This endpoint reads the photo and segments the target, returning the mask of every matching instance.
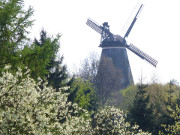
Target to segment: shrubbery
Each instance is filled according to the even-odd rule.
[[[98,111],[94,114],[94,118],[90,118],[88,111],[79,108],[77,104],[73,104],[67,100],[68,93],[63,91],[67,88],[61,88],[58,92],[50,86],[47,86],[47,82],[42,83],[40,78],[38,84],[30,77],[28,68],[24,73],[20,68],[14,76],[10,71],[10,66],[6,66],[0,78],[0,134],[57,134],[71,135],[72,134],[91,134],[89,135],[98,134],[125,134],[123,135],[132,134],[148,134],[144,133],[136,127],[131,128],[129,124],[125,122],[124,118],[124,114],[120,110],[113,107],[107,107]]]

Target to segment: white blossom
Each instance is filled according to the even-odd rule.
[[[30,77],[28,68],[24,74],[20,68],[14,76],[10,71],[10,67],[6,66],[0,78],[0,134],[7,135],[27,134],[38,135],[97,135],[106,134],[135,135],[145,135],[149,134],[138,130],[138,126],[134,126],[129,132],[130,126],[128,122],[127,124],[124,120],[123,112],[113,107],[108,107],[101,109],[94,115],[94,119],[92,119],[87,111],[79,107],[78,104],[73,104],[70,102],[68,102],[68,94],[63,92],[67,90],[67,87],[61,88],[58,93],[51,86],[47,86],[47,82],[42,83],[42,79],[38,78],[38,84]],[[39,88],[43,85],[43,89]],[[80,114],[83,113],[83,115]]]

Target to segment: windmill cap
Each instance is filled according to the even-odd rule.
[[[104,22],[103,25],[105,27],[109,27],[108,22]]]

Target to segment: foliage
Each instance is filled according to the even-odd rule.
[[[153,109],[151,105],[149,105],[149,101],[150,97],[151,96],[147,95],[145,88],[147,87],[147,85],[141,84],[137,86],[138,88],[138,90],[134,100],[133,104],[130,108],[128,114],[128,120],[129,120],[131,124],[135,124],[135,123],[139,125],[141,129],[142,128],[145,131],[152,131],[153,125],[152,127],[153,123]]]
[[[15,76],[9,71],[10,66],[6,66],[0,78],[0,134],[8,135],[9,134],[37,134],[41,135],[48,134],[55,134],[70,135],[77,134],[82,135],[89,134],[87,135],[104,134],[129,134],[146,135],[149,133],[145,133],[135,127],[131,128],[129,124],[124,121],[124,114],[120,110],[113,107],[107,107],[98,111],[96,114],[95,112],[93,122],[91,119],[87,111],[83,109],[79,108],[77,104],[73,104],[67,100],[68,94],[62,91],[66,88],[61,88],[58,92],[51,87],[47,86],[47,82],[42,83],[40,78],[38,84],[30,77],[29,70],[22,72],[20,68]],[[40,84],[44,86],[41,89],[39,86]],[[85,115],[79,115],[81,111]]]
[[[137,125],[136,125],[133,127],[131,127],[129,123],[125,122],[125,120],[123,112],[118,109],[108,106],[110,107],[105,107],[105,108],[98,111],[95,115],[93,121],[93,127],[96,135],[147,135],[149,134],[141,131],[143,130],[139,130]]]
[[[153,132],[152,130],[153,134],[158,134],[159,130],[163,129],[162,128],[161,125],[163,123],[167,123],[165,122],[169,121],[167,117],[167,103],[166,103],[168,98],[167,98],[168,96],[166,92],[167,86],[159,83],[152,83],[151,85],[150,83],[146,89],[147,93],[151,96],[150,97],[149,105],[153,105],[153,121],[154,121],[152,125],[150,126],[155,128],[153,130]]]
[[[175,93],[176,85],[177,87],[176,82],[175,80],[170,80],[170,81],[167,85],[169,86],[167,90],[168,96],[168,100],[167,104],[171,106],[173,104],[175,100],[175,96],[172,95]]]
[[[166,92],[167,86],[159,83],[160,84],[154,83],[153,84],[149,84],[146,89],[147,93],[149,94],[151,98],[150,99],[150,104],[156,105],[155,106],[155,108],[153,109],[158,109],[154,111],[160,112],[158,111],[165,111],[166,107],[166,103],[168,99],[168,96]]]
[[[93,53],[81,63],[81,66],[79,70],[76,74],[76,75],[85,81],[89,81],[92,83],[96,90],[97,99],[98,104],[102,106],[105,106],[105,104],[111,104],[110,100],[111,102],[114,97],[114,95],[112,95],[113,92],[118,91],[121,89],[122,76],[121,71],[118,70],[114,65],[112,59],[108,58],[104,56],[101,56],[101,61],[99,61],[99,58]],[[99,68],[100,67],[102,68]]]
[[[90,53],[89,57],[86,58],[82,61],[80,66],[81,66],[77,73],[76,72],[76,76],[77,76],[84,80],[85,81],[89,81],[95,86],[97,71],[98,73],[99,63],[99,56],[95,53]]]
[[[62,65],[63,57],[61,57],[56,61],[56,56],[60,46],[59,41],[60,35],[57,35],[55,38],[47,36],[46,32],[42,29],[40,42],[36,38],[33,44],[29,42],[29,40],[27,37],[28,33],[27,28],[32,26],[33,21],[29,19],[33,14],[33,10],[30,6],[26,12],[23,8],[24,4],[24,0],[4,0],[0,2],[0,49],[0,60],[1,58],[0,65],[0,71],[2,70],[5,64],[11,64],[12,68],[16,73],[17,67],[21,67],[23,70],[27,66],[31,72],[31,77],[37,81],[38,76],[43,79],[49,75],[48,80],[51,85],[58,90],[62,85],[64,85],[67,78],[67,74],[66,67]]]
[[[34,44],[29,47],[28,46],[23,49],[21,53],[22,57],[21,58],[21,62],[22,64],[27,66],[31,71],[31,77],[35,79],[35,81],[38,77],[45,78],[45,74],[46,75],[48,74],[48,70],[46,70],[46,66],[49,64],[50,60],[50,55],[51,57],[50,51],[51,53],[51,48],[49,44],[45,44],[47,45],[43,47],[40,47]]]
[[[174,123],[172,124],[166,124],[168,125],[162,124],[163,129],[164,128],[167,135],[179,135],[180,133],[180,109],[178,105],[176,105],[175,109],[172,109],[169,105],[168,109],[170,112],[170,117],[174,119]],[[160,130],[159,134],[162,135],[165,133],[161,131]]]
[[[44,47],[46,49],[44,53],[43,52],[43,56],[45,55],[47,58],[45,58],[45,60],[47,59],[48,61],[45,65],[44,69],[49,73],[44,76],[46,76],[48,81],[51,86],[57,90],[61,87],[65,85],[66,85],[67,79],[68,78],[67,69],[65,65],[63,65],[63,56],[56,57],[58,52],[60,48],[59,40],[60,36],[61,35],[57,35],[56,38],[52,38],[48,36],[47,37],[47,32],[44,30],[42,30],[40,34],[40,38],[39,42],[36,38],[34,41],[34,44],[39,47],[43,50]],[[44,59],[42,59],[43,60],[44,62]]]
[[[149,127],[149,131],[155,135],[157,135],[159,132],[160,131],[164,133],[166,133],[166,132],[162,127],[161,125],[173,124],[173,120],[174,121],[170,116],[169,113],[170,113],[167,106],[171,104],[171,107],[174,108],[174,105],[176,101],[176,99],[178,103],[179,87],[177,84],[174,84],[170,86],[170,83],[164,84],[158,83],[154,81],[154,82],[150,84],[145,88],[146,92],[145,96],[149,95],[149,101],[147,106],[148,106],[153,108],[152,114],[152,118],[153,122]]]
[[[94,111],[98,108],[97,107],[96,100],[95,91],[92,85],[89,81],[83,81],[82,79],[78,78],[76,78],[72,84],[70,90],[69,100],[78,104],[78,105],[84,109],[88,110],[89,112]]]
[[[66,67],[59,64],[61,64],[63,59],[62,59],[59,61],[55,61],[56,55],[58,51],[59,47],[59,41],[60,35],[58,35],[54,38],[47,37],[45,31],[42,31],[41,34],[41,38],[39,42],[36,40],[35,39],[36,42],[30,46],[27,46],[22,50],[21,55],[21,63],[24,65],[28,66],[28,67],[31,71],[31,77],[36,80],[39,76],[40,77],[44,79],[47,78],[49,83],[55,88],[57,89],[60,88],[60,83],[62,83],[64,78],[64,80],[67,79]],[[62,68],[62,70],[59,69]],[[49,74],[49,78],[48,76]]]
[[[32,26],[33,21],[29,18],[33,15],[33,10],[30,6],[26,12],[22,7],[23,7],[23,0],[1,0],[0,3],[0,49],[0,60],[1,58],[0,65],[0,72],[4,66],[9,63],[11,64],[13,68],[16,68],[19,63],[19,58],[20,58],[17,52],[23,48],[24,47],[24,43],[28,40],[27,35],[28,33],[27,28],[31,26]]]
[[[166,84],[166,89],[165,89],[167,96],[166,100],[167,99],[165,103],[166,103],[165,115],[162,116],[161,127],[159,131],[159,134],[167,134],[171,135],[176,134],[180,134],[180,129],[179,131],[180,127],[179,123],[180,118],[179,115],[180,117],[179,102],[179,96],[178,98],[179,92],[179,86],[178,86],[176,81],[174,80],[170,80],[170,82]]]
[[[130,85],[130,86],[125,89],[124,89],[120,91],[121,97],[122,98],[121,101],[118,106],[119,107],[125,112],[127,112],[129,107],[133,105],[133,102],[135,98],[137,91],[137,86],[135,85]]]
[[[69,102],[67,102],[67,94],[63,94],[61,89],[58,93],[51,87],[47,87],[47,83],[43,83],[43,89],[40,89],[39,85],[35,83],[35,82],[31,77],[30,79],[29,71],[22,73],[20,69],[15,76],[8,71],[8,67],[6,66],[2,77],[0,77],[0,133],[3,134],[64,134],[89,133],[91,127],[89,119],[83,119],[85,118],[77,115],[79,108],[75,104],[73,105]],[[73,110],[70,108],[74,108],[76,116],[70,116]],[[84,114],[88,117],[87,113]],[[23,77],[26,76],[26,78]]]

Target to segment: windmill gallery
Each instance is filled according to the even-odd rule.
[[[107,58],[112,60],[112,65],[107,65],[109,66],[113,66],[120,72],[114,73],[120,76],[121,76],[120,82],[118,83],[117,84],[117,89],[121,89],[125,88],[131,84],[133,84],[133,79],[127,53],[126,48],[135,54],[149,63],[153,66],[156,67],[158,62],[150,56],[148,55],[132,44],[128,44],[126,40],[140,13],[143,7],[143,4],[138,3],[137,5],[130,16],[127,23],[124,28],[124,33],[125,33],[123,37],[119,35],[115,35],[110,32],[109,26],[107,22],[105,22],[101,25],[90,19],[87,20],[86,24],[100,34],[101,34],[101,41],[99,47],[103,48],[102,49],[100,64],[99,70],[100,69],[102,68],[101,65],[106,65],[106,63],[102,63],[105,61],[102,59]],[[113,70],[111,72],[113,75]],[[107,73],[106,71],[103,73]]]

